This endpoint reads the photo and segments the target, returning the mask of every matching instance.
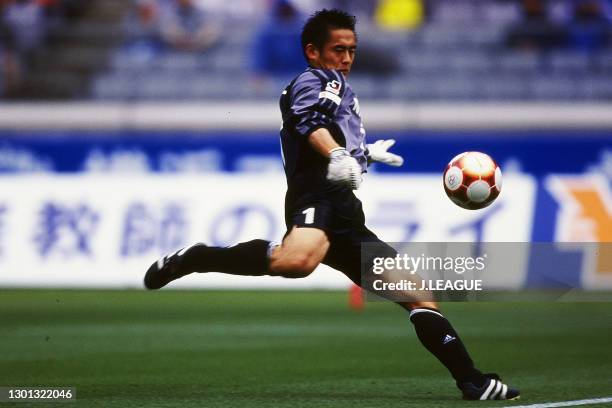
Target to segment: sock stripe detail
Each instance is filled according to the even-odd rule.
[[[419,313],[432,313],[441,317],[445,317],[442,314],[434,310],[430,309],[421,308],[417,308],[410,311],[409,316],[411,318],[415,315]]]
[[[503,383],[501,392],[500,397],[500,399],[504,400],[506,399],[507,391],[508,388],[506,384],[504,384]]]

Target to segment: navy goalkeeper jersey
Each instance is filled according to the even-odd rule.
[[[291,82],[283,92],[280,101],[283,125],[280,133],[283,159],[288,186],[288,198],[309,193],[323,193],[343,188],[333,185],[326,180],[328,160],[312,148],[307,137],[318,128],[327,128],[338,144],[344,147],[360,164],[365,172],[367,164],[365,153],[365,131],[359,113],[359,101],[340,71],[308,68]]]

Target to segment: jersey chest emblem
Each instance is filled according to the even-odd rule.
[[[341,87],[341,83],[335,80],[332,81],[327,83],[325,90],[326,91],[331,93],[335,95],[340,95]]]

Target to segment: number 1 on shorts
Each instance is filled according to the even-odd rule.
[[[304,214],[305,214],[305,219],[304,223],[307,224],[311,224],[314,222],[314,218],[315,208],[313,207],[309,208],[308,208],[301,213]]]

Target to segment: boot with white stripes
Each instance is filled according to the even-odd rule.
[[[468,400],[515,400],[520,398],[520,394],[519,390],[509,387],[503,383],[500,377],[496,374],[484,374],[487,380],[482,387],[476,387],[473,383],[467,382],[461,383],[457,383],[457,385],[463,393],[463,399]]]
[[[189,250],[201,244],[197,244],[190,247],[187,247],[168,255],[164,256],[150,266],[145,275],[144,280],[144,285],[147,289],[152,290],[159,289],[165,286],[172,281],[191,273],[193,271],[187,271],[182,268],[181,267],[182,256]]]

